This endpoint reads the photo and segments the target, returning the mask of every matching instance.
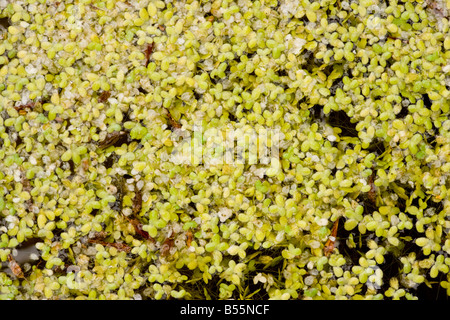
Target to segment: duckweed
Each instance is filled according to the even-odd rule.
[[[400,2],[371,0],[193,1],[100,1],[0,0],[0,299],[369,299],[415,299],[446,298],[450,293],[450,219],[450,77],[449,1],[440,0]]]

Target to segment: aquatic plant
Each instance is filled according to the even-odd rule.
[[[214,1],[30,0],[0,1],[0,261],[0,299],[426,299],[426,287],[448,295],[450,258],[449,221],[450,129],[450,68],[449,1],[438,0],[398,1],[358,0]]]

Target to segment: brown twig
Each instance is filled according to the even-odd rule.
[[[139,214],[142,208],[142,194],[136,187],[135,196],[133,200],[133,203],[132,210],[134,214]]]
[[[15,107],[13,108],[19,112],[19,114],[23,115],[27,113],[26,109],[32,110],[34,107],[36,103],[37,102],[29,102],[29,103],[17,106],[13,106]]]
[[[103,91],[102,92],[99,97],[98,100],[99,102],[103,103],[107,101],[111,95],[110,91],[105,91],[107,90]]]
[[[144,230],[143,229],[142,224],[136,219],[132,219],[125,216],[125,217],[134,228],[135,232],[145,239],[154,242],[154,239]]]
[[[186,242],[186,246],[189,247],[190,247],[191,243],[193,239],[193,235],[191,231],[187,231],[186,234],[187,237]]]
[[[174,234],[171,235],[171,236],[165,239],[162,245],[160,251],[162,257],[167,256],[170,252],[170,251],[174,245]]]
[[[95,239],[89,239],[88,242],[91,243],[95,243],[100,244],[106,247],[113,247],[117,249],[119,251],[124,251],[127,253],[129,253],[131,251],[131,247],[123,243],[112,243],[99,240]]]
[[[167,108],[165,108],[167,112],[169,122],[169,126],[172,128],[176,128],[178,129],[182,127],[180,123],[175,120],[172,116],[170,112]]]
[[[370,174],[369,181],[370,189],[368,193],[368,196],[370,200],[373,204],[376,204],[376,187],[374,183],[375,175],[375,173],[374,172],[371,176]]]
[[[329,256],[333,250],[335,246],[336,237],[338,228],[339,221],[339,217],[334,223],[334,224],[332,228],[331,233],[326,243],[324,248],[324,252],[325,256]]]
[[[110,133],[106,136],[104,140],[99,143],[99,148],[102,149],[106,148],[110,146],[114,145],[121,139],[127,135],[128,135],[128,132],[126,131],[115,131],[111,133]]]
[[[153,51],[154,45],[152,42],[151,44],[147,44],[147,46],[145,50],[145,54],[146,60],[145,66],[147,67],[150,61],[150,58]]]
[[[95,243],[100,244],[106,247],[113,247],[117,249],[119,251],[124,251],[128,254],[131,250],[131,247],[123,243],[107,242],[103,240],[109,235],[104,231],[100,231],[95,233],[93,238],[89,239],[88,240],[89,243]]]
[[[25,278],[24,274],[21,268],[17,262],[16,262],[11,254],[8,255],[9,267],[14,275],[19,278]]]

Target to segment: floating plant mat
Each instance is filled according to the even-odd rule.
[[[450,64],[449,1],[411,1],[343,0],[230,1],[0,0],[0,299],[446,299],[450,293],[450,201],[450,102]]]

